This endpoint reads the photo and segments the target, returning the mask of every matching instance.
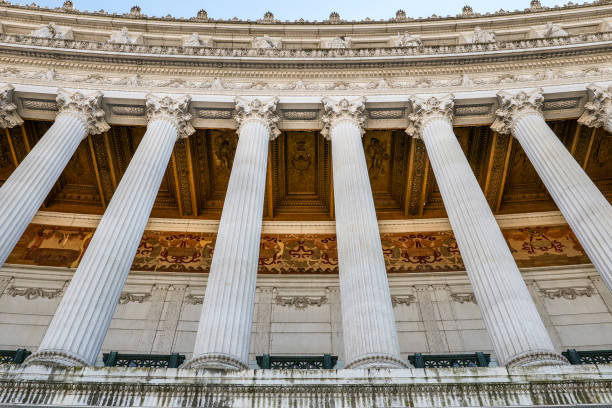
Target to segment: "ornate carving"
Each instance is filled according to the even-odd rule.
[[[496,43],[495,33],[491,31],[485,30],[478,26],[474,30],[470,42],[475,44]]]
[[[187,287],[184,299],[184,302],[188,304],[195,305],[199,305],[203,304],[205,294],[198,295],[200,294],[193,294],[190,287]]]
[[[451,293],[450,296],[451,300],[452,300],[459,303],[472,303],[477,304],[477,301],[475,297],[474,293]]]
[[[152,297],[151,293],[140,293],[124,292],[120,294],[119,304],[138,303],[143,303],[149,301]]]
[[[581,117],[578,119],[579,123],[590,127],[594,127],[598,128],[604,126],[608,132],[612,132],[612,128],[608,127],[612,119],[612,85],[606,89],[591,83],[587,88],[589,96],[589,101],[584,105],[585,110]]]
[[[542,31],[541,36],[544,38],[549,38],[568,37],[569,33],[557,24],[555,24],[549,21],[546,25],[543,32]]]
[[[188,37],[183,41],[183,46],[186,47],[200,47],[202,44],[198,33],[194,32]]]
[[[252,44],[253,48],[260,49],[277,49],[281,47],[281,39],[273,39],[266,34],[261,37],[255,37]]]
[[[292,307],[298,309],[305,309],[311,306],[315,306],[319,307],[324,304],[327,303],[328,299],[326,296],[317,296],[319,297],[311,296],[278,296],[278,294],[275,298],[275,303],[282,306],[287,307]]]
[[[422,41],[420,35],[412,35],[406,31],[404,34],[397,33],[397,37],[393,37],[393,46],[398,47],[422,47]]]
[[[146,97],[146,114],[148,122],[156,118],[162,117],[172,122],[177,130],[179,138],[183,138],[188,137],[196,132],[191,123],[192,116],[189,112],[189,105],[191,101],[191,97],[186,95],[176,98],[172,98],[167,96],[159,97],[149,93]]]
[[[339,100],[335,98],[326,97],[322,99],[325,113],[322,119],[324,125],[321,133],[327,140],[331,140],[331,132],[334,126],[339,122],[343,120],[348,120],[354,123],[359,128],[362,135],[366,132],[364,128],[367,120],[365,112],[365,97],[359,97],[349,101],[346,97]]]
[[[33,37],[45,38],[50,39],[71,39],[70,30],[63,30],[58,27],[53,21],[49,23],[41,26],[37,29],[32,31],[29,35]]]
[[[196,17],[196,19],[205,21],[209,20],[209,18],[206,10],[204,9],[200,9],[197,14]]]
[[[141,117],[145,115],[145,108],[140,105],[112,105],[110,109],[113,114],[123,116],[134,116]]]
[[[234,118],[238,125],[237,133],[240,135],[241,129],[246,122],[252,120],[256,120],[267,126],[270,136],[270,140],[274,140],[279,136],[281,132],[278,127],[278,123],[280,118],[276,110],[278,102],[278,98],[274,97],[263,101],[257,98],[253,99],[247,99],[239,97],[235,99],[236,107],[236,113]]]
[[[577,298],[582,296],[591,297],[595,293],[594,288],[590,287],[571,287],[569,288],[561,288],[545,289],[541,289],[540,292],[543,296],[549,299],[557,299],[562,298],[568,300],[573,300]]]
[[[512,94],[504,91],[499,92],[497,95],[499,103],[499,109],[495,111],[496,118],[490,128],[499,133],[506,134],[510,133],[517,119],[524,114],[537,112],[541,112],[544,100],[542,93],[542,89],[539,88],[532,91],[520,91],[516,94]]]
[[[347,37],[341,36],[328,40],[323,42],[323,46],[324,48],[333,49],[347,49],[351,47],[351,39]]]
[[[87,96],[77,91],[72,93],[59,89],[56,99],[59,114],[71,113],[80,119],[83,123],[88,134],[95,135],[108,131],[110,127],[104,118],[105,113],[101,106],[103,96],[101,92],[97,92],[91,95]]]
[[[58,109],[57,103],[54,101],[38,99],[26,98],[22,98],[21,103],[24,108],[34,110],[49,111],[56,112]]]
[[[66,281],[61,288],[57,289],[53,289],[34,287],[19,287],[11,286],[6,289],[6,294],[12,297],[24,297],[28,300],[38,299],[39,298],[52,299],[57,298],[62,296],[67,285],[69,281]]]
[[[441,118],[452,123],[454,103],[454,94],[449,94],[441,97],[430,97],[426,100],[415,96],[411,96],[410,100],[412,107],[412,111],[408,116],[408,120],[409,124],[406,130],[407,134],[413,137],[421,137],[421,133],[427,123],[432,119],[437,118]]]
[[[17,111],[17,106],[13,102],[13,98],[14,90],[13,86],[9,85],[5,85],[0,88],[0,128],[11,128],[22,125],[23,121],[19,115]]]
[[[319,110],[282,110],[283,119],[288,120],[316,120],[319,114]]]
[[[408,306],[416,302],[416,298],[414,295],[398,296],[393,295],[392,297],[391,295],[392,306],[395,307],[399,305],[403,305]]]
[[[123,27],[120,31],[111,33],[110,38],[108,42],[112,44],[128,44],[126,45],[135,44],[142,44],[142,39],[141,35],[137,34],[131,34],[127,27]]]

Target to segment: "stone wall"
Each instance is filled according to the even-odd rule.
[[[343,357],[340,295],[336,276],[259,276],[250,357],[254,366],[254,356],[266,353],[274,355],[319,355],[326,353],[338,354],[341,365]],[[462,271],[430,274],[394,274],[389,276],[402,356],[418,352],[429,353],[492,352],[490,342],[466,275]],[[205,286],[205,275],[141,272],[131,272],[102,350],[141,353],[162,353],[179,352],[191,357]],[[612,349],[612,295],[591,266],[572,266],[568,267],[523,269],[523,274],[557,349]],[[35,350],[40,342],[72,274],[72,269],[8,265],[0,270],[0,349],[14,349],[22,347]]]

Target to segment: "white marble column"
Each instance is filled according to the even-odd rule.
[[[397,332],[371,188],[362,141],[363,127],[365,120],[365,102],[363,97],[355,100],[325,98],[323,102],[325,110],[323,136],[331,140],[337,241],[341,298],[342,320],[346,368],[396,368],[407,367],[407,363],[401,359]]]
[[[541,89],[529,92],[522,91],[515,94],[502,92],[498,93],[500,108],[496,113],[497,118],[491,128],[501,133],[511,133],[519,142],[557,206],[562,213],[595,267],[612,291],[612,207],[567,149],[546,123],[541,111],[544,100]],[[587,117],[582,117],[585,123]],[[602,119],[607,116],[602,114]]]
[[[607,89],[596,85],[597,84],[592,84],[587,87],[590,101],[585,104],[585,110],[583,114],[578,120],[581,124],[591,127],[603,127],[607,132],[612,133],[612,84]]]
[[[239,140],[235,154],[216,241],[192,359],[186,366],[194,368],[241,369],[247,368],[255,299],[264,199],[269,141],[281,134],[276,125],[279,119],[276,113],[277,98],[264,101],[258,99],[248,100],[237,98],[236,104]]]
[[[104,112],[101,108],[102,93],[85,96],[79,92],[71,93],[59,90],[57,98],[58,114],[54,123],[0,188],[0,267],[2,266],[50,191],[81,142],[89,134],[98,134],[106,131],[110,128],[104,120]],[[11,103],[7,103],[12,88],[6,87],[0,90],[0,127],[13,127],[23,123],[16,113],[16,107]]]
[[[37,351],[25,361],[30,364],[43,364],[65,366],[91,365],[95,362],[105,337],[147,222],[176,140],[190,135],[195,131],[190,123],[191,116],[188,112],[189,96],[176,99],[147,95],[146,105],[148,123],[147,130],[136,151],[107,208]]]
[[[454,101],[452,94],[436,98],[423,99],[411,96],[413,112],[409,115],[409,126],[406,131],[411,136],[421,138],[425,145],[463,261],[498,360],[504,365],[534,365],[567,364],[564,358],[556,352],[523,279],[491,210],[453,131],[452,122]]]

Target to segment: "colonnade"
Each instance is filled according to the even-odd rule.
[[[190,97],[161,97],[149,94],[146,98],[147,130],[111,200],[38,349],[26,362],[68,367],[94,364],[109,326],[176,140],[194,133],[189,112]],[[453,94],[424,97],[411,96],[407,135],[423,139],[463,261],[500,365],[510,366],[567,364],[566,360],[555,350],[515,262],[453,131]],[[195,368],[240,369],[248,367],[248,361],[264,200],[269,141],[278,136],[277,98],[236,98],[236,117],[239,137],[214,252],[192,359],[186,365]],[[401,368],[409,366],[401,357],[379,232],[361,137],[366,125],[365,98],[339,98],[323,98],[323,135],[331,142],[345,360],[346,368]],[[544,121],[542,90],[498,93],[499,107],[492,129],[501,133],[512,133],[522,146],[554,200],[607,285],[612,289],[612,207]],[[83,138],[109,130],[101,106],[102,94],[58,91],[58,114],[54,123],[0,189],[0,266],[4,263]],[[612,105],[610,91],[594,86],[588,87],[591,97],[579,122],[612,130]],[[22,124],[13,101],[11,86],[0,87],[0,129]]]

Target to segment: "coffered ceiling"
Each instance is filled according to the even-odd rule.
[[[270,144],[264,212],[264,218],[270,220],[329,220],[334,218],[332,162],[330,144],[316,131],[286,131]],[[192,137],[177,142],[160,188],[152,216],[162,217],[219,219],[238,140],[234,129],[199,129]],[[408,137],[402,130],[371,130],[364,135],[363,144],[376,207],[379,219],[445,217],[444,206],[422,142]],[[509,136],[494,133],[486,125],[454,128],[460,143],[493,211],[497,214],[556,210],[555,206],[519,144]],[[145,127],[114,126],[106,134],[91,136],[83,141],[44,203],[45,210],[99,214],[103,213],[145,132]],[[579,126],[575,120],[549,121],[550,126],[608,199],[612,200],[612,136],[602,130]],[[49,127],[50,122],[26,121],[23,126],[4,131],[0,136],[0,183],[4,182]]]

